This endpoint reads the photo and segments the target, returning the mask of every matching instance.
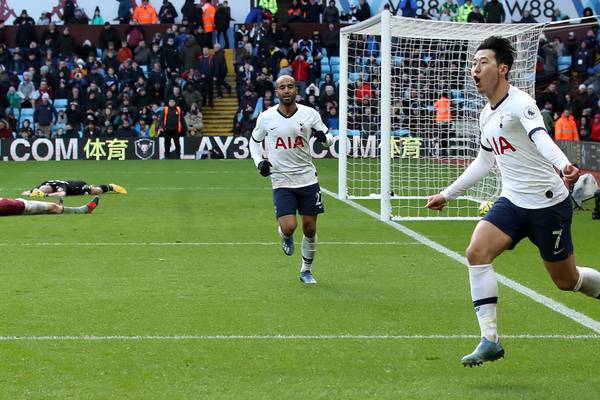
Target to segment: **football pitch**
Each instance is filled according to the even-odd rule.
[[[460,262],[475,221],[384,224],[365,210],[324,195],[326,212],[318,221],[319,246],[313,269],[318,285],[307,287],[299,282],[301,231],[296,231],[296,255],[286,258],[279,246],[269,180],[260,177],[251,161],[206,160],[198,161],[27,162],[2,163],[0,197],[13,197],[46,179],[81,179],[93,184],[117,183],[128,189],[129,195],[105,194],[92,215],[52,215],[2,218],[0,290],[0,399],[494,399],[600,399],[600,303],[585,296],[556,290],[529,241],[500,257],[494,265],[508,285],[500,285],[498,325],[507,358],[475,368],[463,368],[458,360],[477,345],[479,330],[471,304],[467,268]],[[578,264],[599,267],[600,221],[592,221],[590,211],[577,211],[573,231]],[[316,161],[322,188],[337,192],[336,160]],[[82,205],[89,197],[67,197],[66,205]]]

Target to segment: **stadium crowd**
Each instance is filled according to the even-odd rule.
[[[194,136],[203,134],[203,109],[214,105],[214,98],[232,94],[232,88],[225,79],[229,73],[223,49],[233,47],[238,108],[231,129],[234,134],[249,136],[260,112],[278,102],[274,94],[274,81],[283,74],[293,75],[299,87],[298,101],[317,110],[328,127],[335,132],[339,126],[339,24],[361,21],[371,16],[368,0],[359,0],[346,14],[340,11],[333,0],[293,0],[282,23],[276,19],[282,13],[276,0],[258,0],[243,22],[234,26],[233,43],[229,41],[231,12],[227,1],[207,0],[186,0],[180,10],[165,0],[158,11],[146,0],[131,8],[129,0],[117,0],[119,24],[129,24],[124,36],[103,17],[98,6],[91,18],[71,1],[66,0],[61,21],[53,21],[49,13],[42,13],[37,22],[24,10],[12,23],[17,27],[15,47],[8,49],[4,24],[0,24],[0,87],[7,96],[0,96],[0,138],[125,136],[153,137],[165,130],[168,99],[174,99],[185,120],[183,135]],[[536,97],[549,131],[562,140],[600,140],[600,50],[596,18],[589,18],[590,27],[584,38],[571,31],[565,41],[555,34],[550,41],[542,36],[538,57],[538,75],[548,84]],[[371,132],[378,130],[380,75],[379,43],[372,37],[362,37],[350,50],[348,128],[354,131]],[[399,101],[392,106],[393,129],[397,131],[421,129],[412,125],[418,120],[448,123],[459,110],[451,106],[452,84],[433,90],[438,94],[423,99],[418,90],[395,96]],[[417,15],[416,0],[403,0],[396,11],[403,16],[459,22],[508,22],[499,0],[480,1],[466,0],[460,7],[455,0],[447,0],[427,14]],[[421,54],[403,58],[392,72],[395,80],[421,73],[432,63],[447,62],[451,76],[458,74],[457,65],[449,60],[433,60]],[[104,26],[98,37],[77,42],[69,32],[69,24],[88,24]],[[320,29],[299,38],[287,23],[320,23]],[[163,33],[145,34],[144,24],[171,24]],[[48,26],[39,38],[34,28],[35,24]],[[552,20],[569,19],[557,9]],[[535,22],[527,12],[519,22]],[[409,118],[414,111],[427,114]]]

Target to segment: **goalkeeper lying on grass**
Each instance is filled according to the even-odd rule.
[[[127,190],[119,185],[115,184],[105,184],[97,186],[90,185],[83,181],[73,180],[50,180],[42,182],[40,185],[20,194],[23,196],[37,197],[56,196],[62,197],[66,196],[79,195],[97,195],[109,192],[124,194],[127,194]]]

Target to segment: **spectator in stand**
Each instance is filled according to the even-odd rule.
[[[120,45],[121,41],[118,31],[107,21],[105,22],[102,30],[100,33],[98,43],[100,49],[104,51],[109,48],[109,43],[112,43],[114,47]]]
[[[142,40],[134,50],[134,60],[140,65],[147,66],[149,65],[151,50],[147,47],[146,42]]]
[[[20,104],[19,108],[30,106],[30,107],[35,109],[35,102],[39,97],[39,93],[36,89],[34,84],[32,80],[34,76],[29,72],[23,72],[23,81],[19,85],[17,89],[17,94],[20,99]]]
[[[195,25],[201,24],[202,18],[202,13],[201,4],[194,4],[194,0],[185,0],[185,2],[181,9],[182,14],[183,18],[188,20],[190,24]]]
[[[599,24],[598,25],[598,20],[594,12],[590,7],[585,7],[583,13],[583,18],[580,23],[585,24],[591,24],[591,27],[595,35],[597,33]]]
[[[96,6],[94,12],[94,14],[90,22],[91,25],[103,25],[105,21],[104,20],[100,13],[100,10],[98,6]]]
[[[213,56],[210,55],[208,47],[204,47],[202,51],[202,55],[198,61],[198,66],[197,68],[200,74],[202,85],[202,105],[203,107],[207,105],[214,108],[214,98],[213,81],[215,77],[215,68],[213,60]]]
[[[11,140],[12,140],[13,136],[12,135],[12,130],[9,125],[7,121],[4,119],[0,119],[0,139]]]
[[[578,130],[576,122],[571,112],[571,109],[565,109],[562,114],[560,118],[556,121],[555,126],[555,140],[574,141],[579,141]]]
[[[0,45],[6,45],[6,40],[5,25],[5,21],[4,19],[0,19]]]
[[[552,22],[562,21],[569,20],[570,18],[568,15],[564,14],[562,14],[561,10],[557,8],[555,8],[553,12],[553,15],[551,19]]]
[[[554,137],[554,120],[553,115],[554,113],[552,103],[548,102],[546,102],[540,112],[543,118],[545,127],[548,133],[551,137]]]
[[[35,108],[34,115],[34,119],[36,127],[36,131],[39,135],[50,139],[51,133],[51,128],[55,121],[57,117],[57,112],[53,105],[50,101],[50,97],[46,92],[41,96],[42,102]]]
[[[402,16],[405,17],[413,18],[417,16],[417,12],[418,6],[416,0],[402,0],[399,7],[402,11]],[[362,21],[362,15],[360,14],[362,10],[359,10],[359,15],[358,17],[359,21]]]
[[[544,73],[550,75],[557,73],[557,68],[558,52],[556,47],[556,43],[553,41],[546,41],[542,43],[542,41],[539,43],[541,44],[544,56],[543,62],[544,64]]]
[[[468,16],[473,10],[474,6],[471,0],[465,0],[463,4],[459,7],[457,21],[460,22],[467,22],[468,18]]]
[[[489,0],[484,6],[483,13],[485,16],[487,23],[504,23],[506,16],[504,8],[502,4],[497,0]]]
[[[198,136],[202,136],[202,130],[204,126],[202,113],[199,108],[196,102],[191,103],[190,110],[186,113],[185,118],[185,122],[188,129],[187,134],[188,137]]]
[[[329,57],[339,56],[339,31],[335,29],[334,23],[330,23],[327,30],[323,32],[321,36],[322,38],[321,40],[323,45],[326,50]]]
[[[26,139],[31,138],[34,136],[34,132],[31,126],[31,122],[29,119],[25,119],[22,124],[17,133],[17,137],[19,138]]]
[[[594,59],[593,54],[587,47],[587,41],[582,41],[579,45],[578,49],[574,56],[573,60],[574,70],[584,79],[580,79],[582,82],[586,77],[588,68],[592,67]]]
[[[293,70],[293,76],[296,82],[298,89],[298,94],[304,94],[309,81],[310,73],[309,69],[310,65],[305,59],[304,55],[297,55],[291,65]]]
[[[216,40],[215,21],[216,7],[212,4],[212,0],[206,0],[202,8],[203,13],[202,18],[204,30],[206,33],[210,35],[210,46],[212,49],[212,45]]]
[[[75,5],[73,1],[74,0],[65,0],[63,7],[63,12],[62,19],[65,25],[66,24],[71,24],[75,22]]]
[[[217,41],[220,41],[221,34],[223,36],[224,48],[230,48],[229,38],[228,31],[229,33],[230,22],[235,20],[231,16],[231,11],[227,1],[225,1],[218,4],[217,10],[215,14],[215,27],[217,34]]]
[[[329,0],[328,6],[324,8],[323,15],[323,23],[339,24],[340,20],[340,13],[338,8],[337,8],[335,0]]]
[[[321,23],[321,16],[324,10],[324,6],[317,1],[319,0],[309,0],[305,7],[306,13],[306,22],[315,23]]]
[[[173,24],[178,16],[178,14],[173,4],[168,0],[163,0],[163,4],[159,10],[158,16],[160,23],[169,24]]]
[[[439,6],[437,10],[438,19],[446,21],[456,21],[458,14],[458,9],[459,7],[455,0],[447,0]],[[442,16],[448,16],[443,18]]]
[[[51,21],[51,14],[47,12],[42,12],[38,20],[37,25],[49,25]]]
[[[571,31],[572,32],[568,32],[567,39],[565,45],[566,55],[575,56],[576,53],[579,46],[579,42],[577,38],[576,37],[575,32]]]
[[[258,0],[258,6],[262,8],[264,10],[268,10],[273,16],[277,14],[278,8],[277,0]]]
[[[118,50],[117,55],[117,59],[121,65],[123,63],[127,60],[129,60],[133,59],[133,53],[129,47],[127,46],[127,42],[126,40],[122,40],[120,49]]]
[[[6,94],[8,105],[5,111],[5,115],[11,113],[15,114],[17,110],[18,110],[22,107],[20,107],[21,99],[14,86],[10,86]]]
[[[597,47],[598,42],[596,36],[596,35],[593,29],[589,29],[586,33],[586,36],[584,40],[586,41],[587,47],[590,51],[595,51]]]
[[[287,12],[288,18],[288,23],[292,23],[305,22],[306,20],[306,13],[304,9],[298,0],[292,0],[290,7]]]
[[[232,87],[226,81],[226,77],[228,73],[224,50],[223,50],[218,42],[214,46],[213,65],[214,75],[214,79],[217,93],[217,97],[223,98],[223,88],[226,89],[228,94],[232,94]]]
[[[135,8],[133,16],[133,20],[140,24],[158,24],[158,18],[157,13],[154,7],[150,3],[149,5],[149,0],[142,0],[140,5]]]
[[[522,15],[522,19],[517,23],[537,23],[537,20],[531,15],[531,11],[526,9],[527,10],[523,10]]]
[[[142,138],[146,138],[150,137],[150,127],[146,122],[144,119],[139,119],[136,123],[134,127],[135,133],[136,131],[136,136]]]
[[[29,16],[26,10],[22,10],[21,15],[13,20],[13,25],[17,26],[16,39],[16,43],[17,47],[24,49],[29,47],[29,44],[37,40],[37,36],[34,28],[35,24],[34,19]]]
[[[592,124],[591,132],[590,136],[590,140],[595,141],[600,141],[600,114],[595,114],[594,117]]]
[[[365,0],[359,0],[359,6],[357,11],[357,15],[356,15],[359,21],[363,21],[371,17],[371,11],[369,3]],[[411,8],[413,2],[416,3],[416,1],[414,0],[408,0],[411,4]]]
[[[131,0],[116,0],[119,4],[118,8],[117,17],[116,19],[118,20],[120,24],[127,24],[131,21],[132,13]]]
[[[340,17],[340,21],[352,24],[353,23],[355,23],[359,21],[358,16],[358,11],[355,5],[353,4],[352,4],[348,13],[343,13]]]
[[[70,31],[68,26],[64,26],[62,34],[59,37],[57,43],[57,52],[60,58],[67,58],[72,57],[77,47],[77,44],[74,38],[71,36]]]
[[[127,38],[127,45],[132,49],[138,46],[140,41],[144,40],[144,34],[143,30],[141,26],[134,22],[133,22],[127,31],[126,40]]]
[[[587,116],[581,116],[578,126],[578,132],[580,141],[586,141],[590,140],[591,134],[591,122],[588,118]]]
[[[479,6],[474,5],[473,9],[471,13],[470,12],[467,18],[467,22],[472,23],[485,23],[485,17],[481,14]]]

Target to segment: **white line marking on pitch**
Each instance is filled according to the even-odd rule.
[[[241,246],[280,246],[279,242],[99,242],[95,243],[87,242],[49,242],[27,243],[6,243],[0,243],[0,246],[8,247],[11,246],[41,247],[46,246],[80,246],[84,247],[111,246]],[[325,242],[319,242],[319,245],[344,246],[348,245],[357,246],[402,246],[423,245],[419,242],[401,242],[397,241],[385,242]]]
[[[496,272],[496,275],[499,282],[525,296],[586,327],[600,334],[600,323],[584,314],[568,307],[521,284],[511,279]],[[468,263],[465,257],[418,233],[400,224],[393,221],[385,221],[386,224],[425,245],[445,255],[468,267]],[[322,187],[321,190],[328,195],[345,203],[358,210],[363,212],[379,221],[380,215],[361,205],[351,201],[338,199],[336,194]]]
[[[479,339],[479,335],[155,335],[134,335],[130,336],[124,335],[109,335],[105,336],[93,335],[79,335],[75,336],[65,335],[57,336],[50,335],[46,336],[0,336],[0,341],[270,341],[334,340],[369,340],[373,341],[382,340],[448,340]],[[502,335],[502,339],[525,340],[547,339],[562,340],[600,340],[600,335],[563,335],[543,334],[537,335],[521,334],[509,335]]]

